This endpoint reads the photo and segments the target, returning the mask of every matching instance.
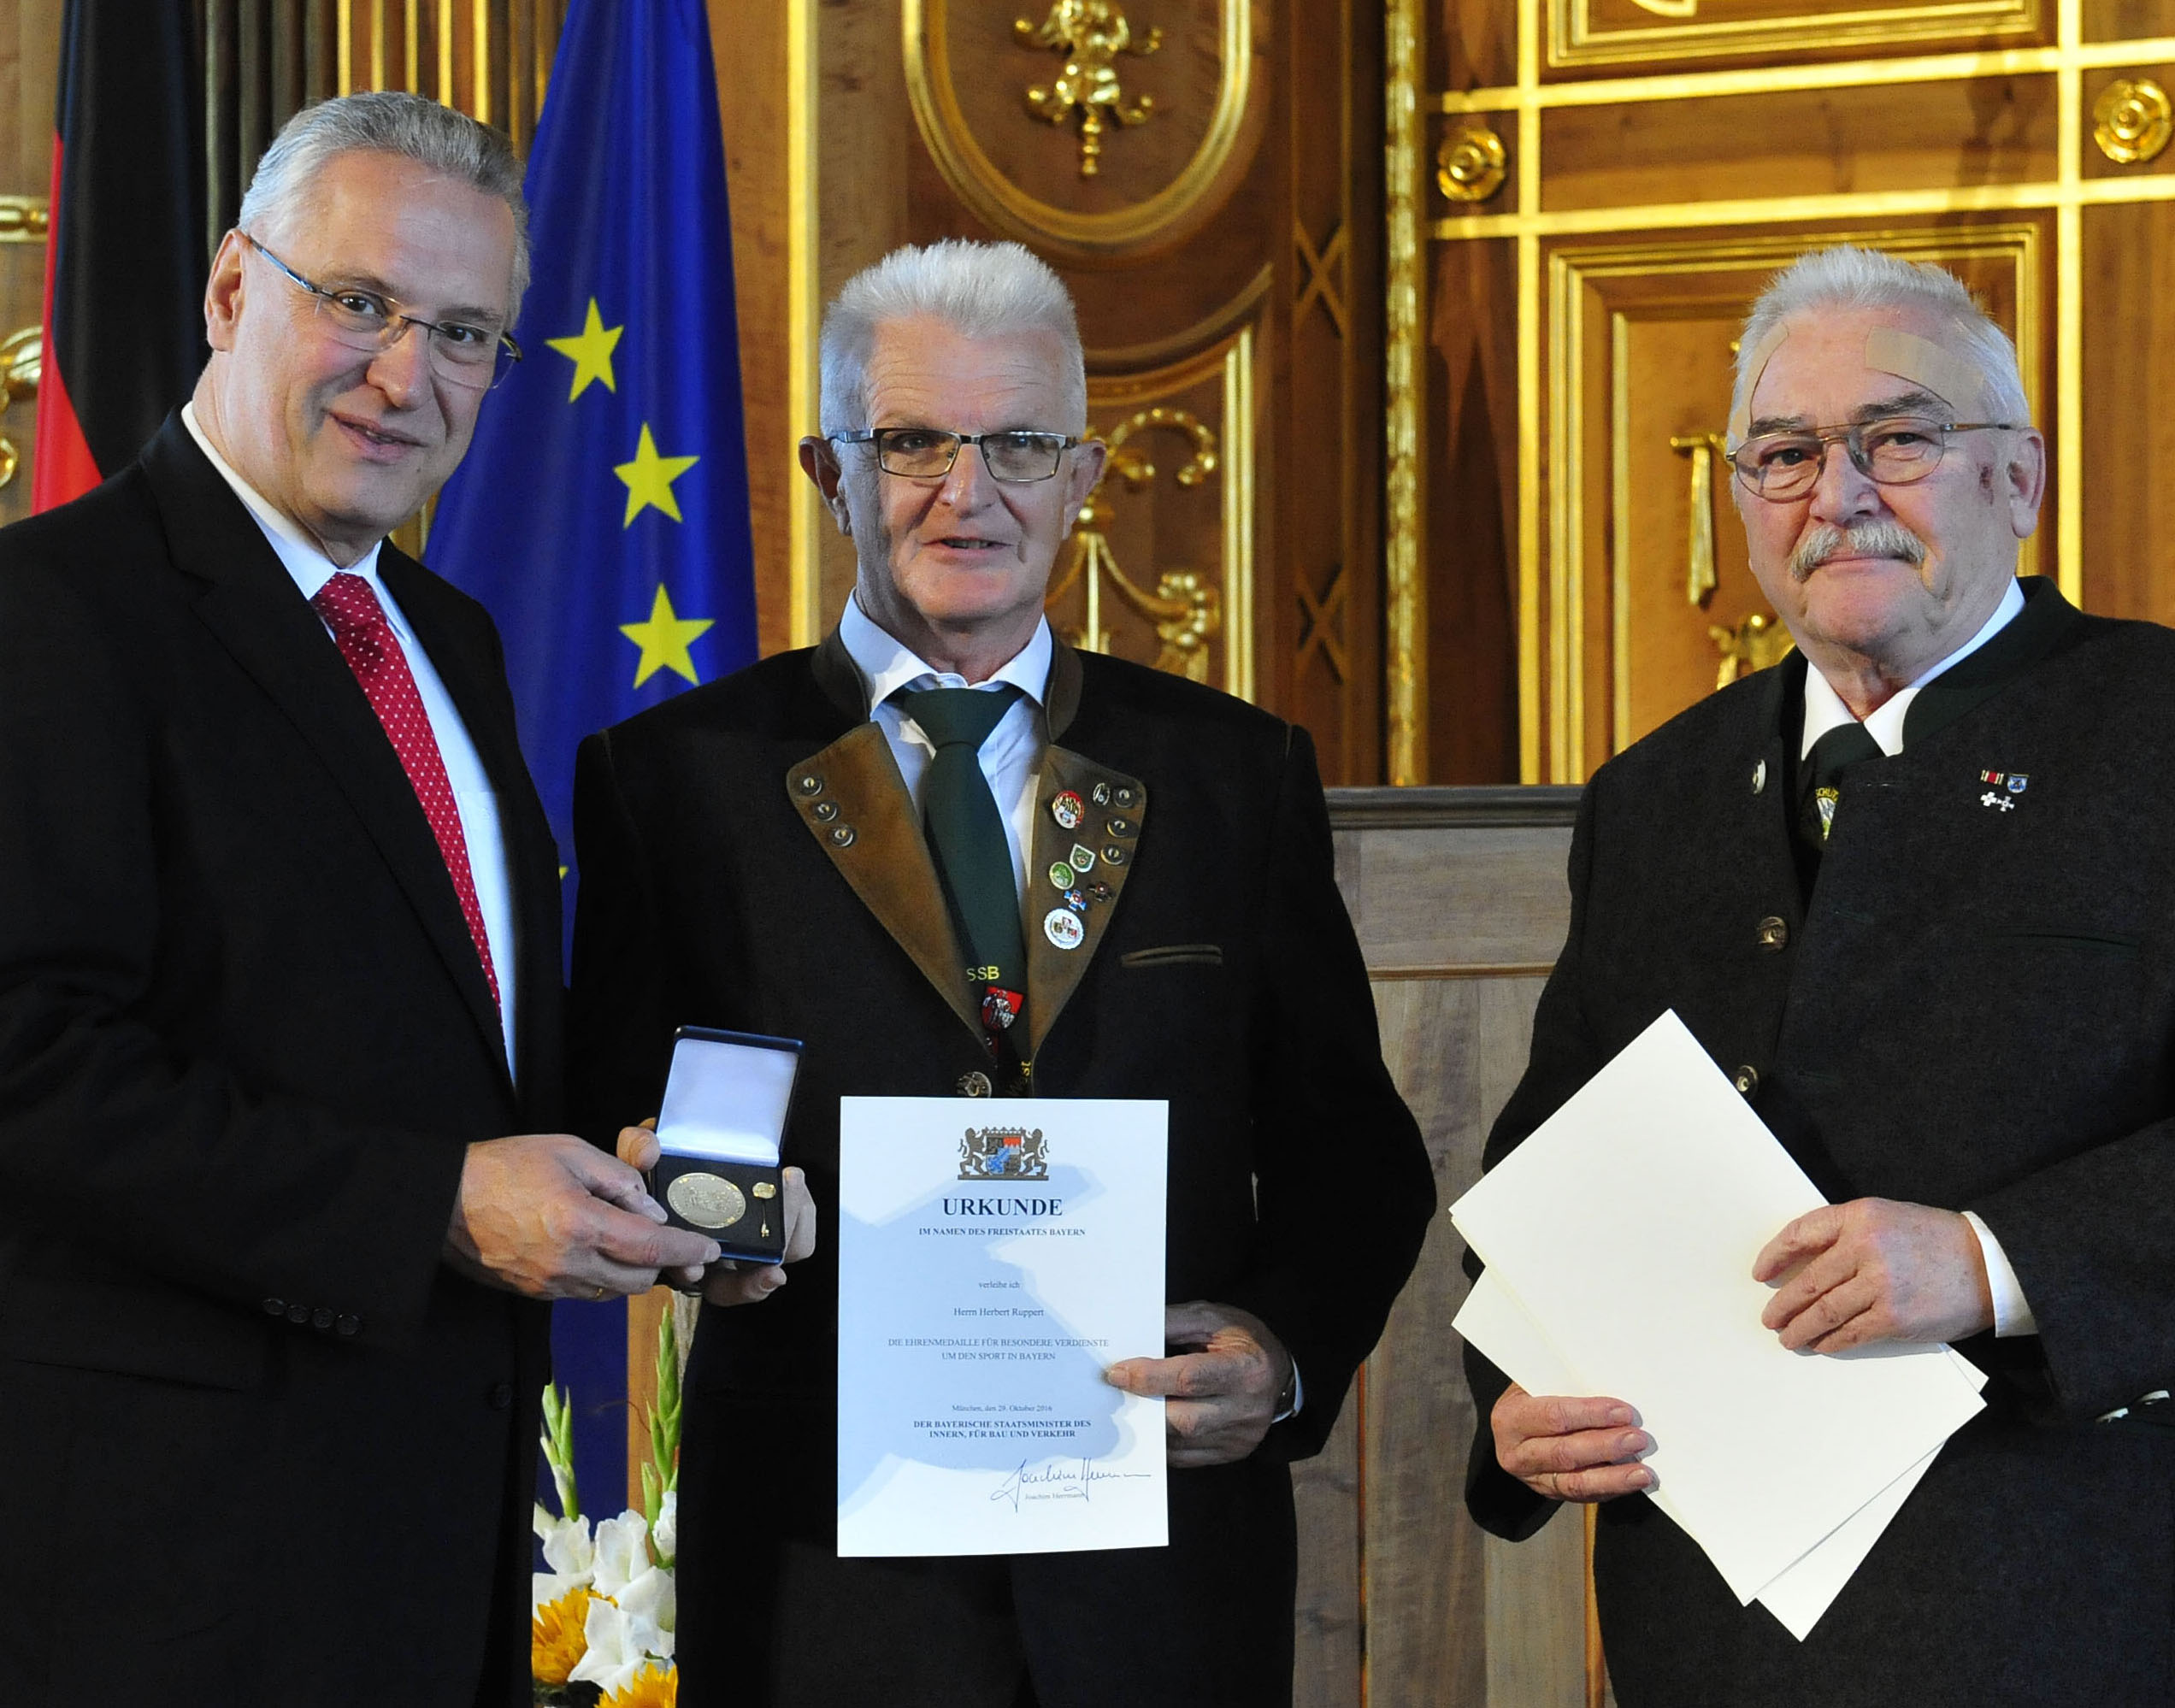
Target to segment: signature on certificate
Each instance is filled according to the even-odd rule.
[[[1058,1499],[1090,1501],[1093,1485],[1103,1481],[1149,1479],[1152,1472],[1114,1472],[1099,1469],[1093,1460],[1084,1459],[1033,1466],[1025,1460],[991,1492],[991,1501],[1009,1503],[1017,1512],[1023,1500]]]

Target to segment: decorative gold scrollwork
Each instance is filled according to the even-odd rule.
[[[1690,456],[1689,515],[1688,530],[1687,598],[1692,605],[1704,610],[1718,586],[1713,504],[1713,469],[1715,459],[1726,453],[1726,440],[1724,435],[1709,433],[1671,438],[1671,449]]]
[[[1633,0],[1641,9],[1659,16],[1673,19],[1689,19],[1696,17],[1698,11],[1698,0]]]
[[[1485,125],[1475,124],[1446,136],[1437,148],[1435,182],[1441,194],[1450,200],[1465,203],[1482,203],[1495,194],[1505,180],[1507,153],[1500,136]]]
[[[1067,566],[1046,598],[1046,606],[1053,606],[1078,582],[1085,581],[1086,610],[1083,627],[1068,639],[1083,649],[1107,652],[1111,638],[1101,621],[1101,598],[1105,579],[1126,606],[1152,623],[1162,644],[1154,668],[1205,682],[1209,675],[1208,641],[1222,627],[1221,595],[1214,580],[1189,568],[1161,572],[1152,594],[1137,585],[1121,569],[1105,533],[1114,504],[1105,490],[1114,474],[1129,492],[1141,491],[1157,477],[1158,468],[1140,447],[1127,443],[1134,435],[1159,429],[1182,433],[1191,445],[1191,456],[1173,475],[1180,486],[1201,486],[1218,468],[1217,442],[1213,432],[1188,411],[1159,406],[1138,411],[1103,437],[1111,451],[1103,478],[1081,508]]]
[[[1152,95],[1142,94],[1135,106],[1126,107],[1114,61],[1123,51],[1143,56],[1160,49],[1162,31],[1152,27],[1136,41],[1126,15],[1109,0],[1052,0],[1049,13],[1039,27],[1023,18],[1015,20],[1015,35],[1023,46],[1053,49],[1065,56],[1061,73],[1052,85],[1031,86],[1025,92],[1027,106],[1039,117],[1055,126],[1076,109],[1082,119],[1080,174],[1084,178],[1098,175],[1105,110],[1123,127],[1144,124],[1156,109]]]
[[[2150,79],[2118,79],[2107,85],[2094,103],[2094,138],[2107,158],[2119,164],[2149,162],[2165,149],[2175,130],[2175,111],[2165,90]]]
[[[21,328],[0,341],[0,417],[15,402],[36,398],[42,373],[42,326],[33,325]],[[19,451],[11,439],[0,435],[0,489],[10,485],[18,472],[21,459]]]
[[[1723,625],[1710,625],[1708,632],[1720,655],[1716,688],[1725,687],[1742,675],[1775,664],[1793,650],[1794,642],[1786,627],[1771,613],[1753,613],[1734,629]]]

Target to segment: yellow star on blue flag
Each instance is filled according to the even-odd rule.
[[[570,904],[581,880],[570,816],[575,755],[583,737],[755,661],[757,629],[725,159],[707,15],[693,0],[575,0],[549,9],[564,20],[525,182],[538,267],[515,334],[535,352],[483,400],[468,456],[442,492],[427,538],[429,564],[488,607],[498,625],[529,769],[570,873],[563,887]],[[623,1304],[561,1304],[553,1311],[553,1366],[574,1398],[575,1471],[585,1492],[625,1488],[628,1338]],[[645,1343],[633,1356],[646,1369],[654,1350]]]
[[[691,684],[698,684],[700,680],[690,653],[690,644],[713,627],[713,619],[680,619],[675,611],[666,589],[660,584],[656,590],[650,615],[645,622],[619,625],[620,632],[640,651],[633,686],[640,688],[661,668],[670,668]]]
[[[584,327],[579,334],[547,339],[548,347],[570,358],[575,366],[568,401],[577,400],[590,384],[599,380],[609,392],[616,391],[611,356],[624,332],[624,327],[604,327],[595,297],[590,297]]]

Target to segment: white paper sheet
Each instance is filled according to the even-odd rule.
[[[1164,1356],[1167,1104],[1160,1101],[847,1098],[840,1101],[838,1551],[843,1556],[1004,1553],[1164,1546],[1168,1540],[1164,1405],[1110,1387],[1102,1372],[1124,1358]]]
[[[1824,1200],[1673,1014],[1665,1015],[1452,1209],[1458,1228],[1580,1380],[1575,1392],[1615,1394],[1636,1406],[1657,1449],[1648,1459],[1672,1517],[1701,1543],[1741,1601],[1748,1603],[1936,1448],[1982,1405],[1949,1348],[1886,1344],[1836,1357],[1789,1353],[1758,1320],[1771,1291],[1750,1277],[1754,1256],[1778,1228]]]
[[[1801,1641],[1844,1587],[1938,1454],[1930,1452],[1761,1589],[1756,1599]],[[1569,1366],[1495,1270],[1482,1271],[1453,1324],[1464,1337],[1528,1393],[1546,1395],[1589,1393],[1594,1389]],[[1647,1498],[1674,1522],[1693,1534],[1663,1489],[1655,1487]],[[1977,1391],[1987,1378],[1966,1359],[1951,1352],[1960,1372]]]

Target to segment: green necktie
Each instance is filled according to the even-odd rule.
[[[1005,823],[980,763],[979,749],[1018,697],[1018,689],[1005,685],[994,689],[937,689],[900,692],[893,698],[919,726],[936,750],[924,780],[922,802],[925,833],[974,964],[967,970],[970,982],[984,999],[984,1024],[993,1042],[1025,1008],[1026,960],[1020,901]],[[991,989],[1005,991],[1011,1019],[1000,1018],[987,999]]]
[[[1821,852],[1830,839],[1840,800],[1844,772],[1859,763],[1883,757],[1883,751],[1860,722],[1854,721],[1830,729],[1817,739],[1801,769],[1805,779],[1799,826],[1800,835],[1815,854]]]

